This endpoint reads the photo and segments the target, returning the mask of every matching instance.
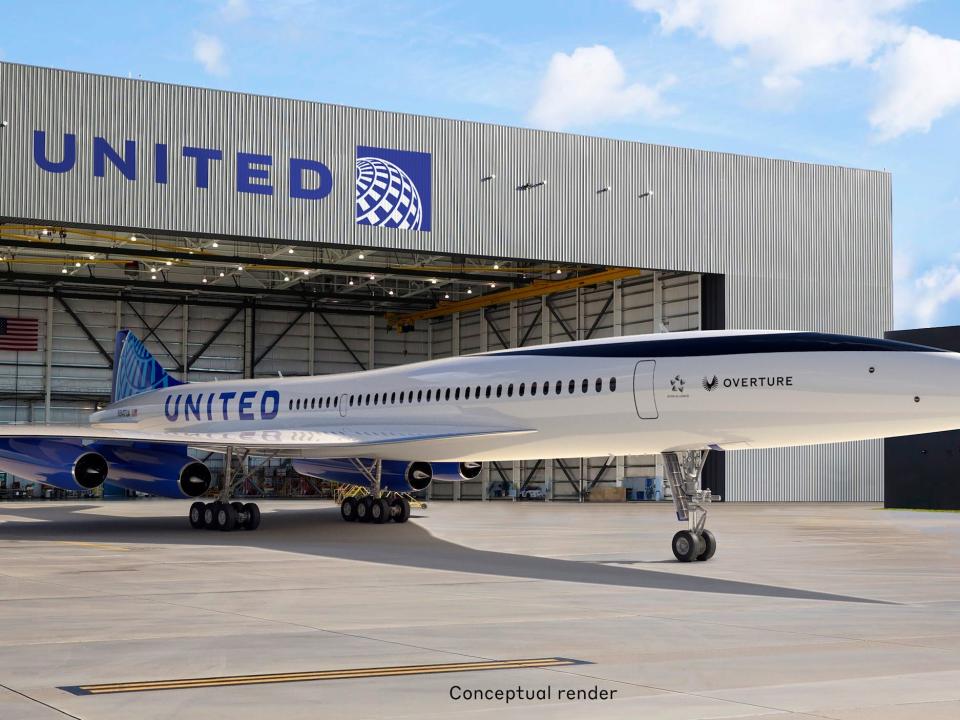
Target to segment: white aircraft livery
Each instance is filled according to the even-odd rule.
[[[91,415],[89,426],[17,425],[0,427],[0,470],[63,489],[90,490],[107,481],[122,487],[168,497],[197,498],[211,490],[211,471],[187,452],[191,449],[225,453],[226,477],[215,503],[193,502],[189,516],[194,528],[256,529],[261,515],[255,503],[231,502],[234,454],[289,458],[301,474],[367,489],[365,495],[345,498],[340,508],[345,521],[406,522],[411,508],[404,494],[425,489],[433,481],[455,482],[478,477],[484,462],[563,457],[662,454],[676,514],[688,526],[673,537],[673,552],[680,561],[707,560],[715,553],[716,539],[704,526],[711,493],[701,486],[701,474],[708,451],[792,446],[941,431],[958,427],[956,378],[960,376],[960,354],[895,341],[811,332],[737,330],[659,334],[561,343],[429,361],[391,368],[324,376],[185,383],[170,377],[132,332],[117,333],[111,405]]]

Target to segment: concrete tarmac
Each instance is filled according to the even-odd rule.
[[[0,503],[0,715],[3,720],[171,718],[559,718],[829,718],[840,720],[960,717],[960,514],[889,511],[871,505],[721,504],[712,509],[708,525],[718,536],[718,554],[708,563],[676,564],[668,546],[676,524],[669,504],[434,503],[403,525],[347,525],[328,501],[265,501],[261,528],[254,532],[193,531],[186,521],[187,502],[140,500],[99,503]]]

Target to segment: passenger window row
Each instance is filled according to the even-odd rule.
[[[589,393],[592,387],[596,394],[604,391],[604,380],[598,377],[592,384],[586,377],[579,384],[574,378],[565,383],[561,380],[513,384],[481,385],[440,389],[414,390],[349,395],[343,399],[349,407],[410,405],[415,403],[488,399],[495,398],[563,396],[564,392],[568,395]],[[288,399],[288,410],[321,410],[338,408],[339,396]],[[615,392],[617,384],[615,377],[610,377],[607,385],[610,392]]]

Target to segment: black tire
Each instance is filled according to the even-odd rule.
[[[392,519],[398,523],[406,523],[410,516],[410,504],[405,498],[397,497],[392,501]]]
[[[701,561],[706,561],[712,558],[716,551],[717,543],[714,535],[711,531],[704,529],[701,534],[701,539],[705,548],[697,555],[696,560]]]
[[[371,522],[372,508],[373,498],[369,496],[365,496],[358,501],[357,506],[357,520],[362,523],[367,523]]]
[[[216,523],[219,530],[227,532],[234,530],[237,526],[238,516],[235,508],[231,504],[223,503],[218,507],[216,516],[217,518]]]
[[[216,520],[217,510],[219,503],[214,502],[212,503],[207,503],[204,507],[204,527],[212,530],[217,529]]]
[[[357,512],[358,504],[356,498],[352,497],[346,497],[341,504],[341,516],[344,521],[351,522],[358,521]]]
[[[244,512],[244,503],[238,501],[234,501],[230,503],[230,504],[238,514]]]
[[[205,522],[204,518],[205,512],[205,504],[199,501],[193,503],[190,508],[189,515],[190,526],[195,529],[201,529],[205,527]]]
[[[677,560],[681,562],[690,562],[694,560],[700,552],[701,544],[697,536],[693,533],[687,530],[683,530],[678,532],[673,536],[672,545],[673,552]]]
[[[242,505],[243,511],[247,516],[243,524],[243,529],[251,531],[255,530],[259,527],[261,519],[261,513],[257,504],[253,503],[247,503]]]
[[[384,524],[389,522],[392,514],[390,504],[385,498],[382,497],[375,500],[371,506],[371,517],[373,522],[377,524]]]

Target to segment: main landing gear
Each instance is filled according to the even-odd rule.
[[[392,521],[403,524],[410,518],[410,505],[408,500],[394,493],[387,493],[378,497],[367,495],[361,497],[351,496],[345,497],[341,504],[341,516],[345,521],[352,522],[382,524]]]
[[[703,490],[701,486],[702,472],[709,450],[697,451],[669,452],[663,453],[665,462],[666,476],[671,492],[678,520],[688,522],[688,528],[675,533],[672,542],[672,549],[675,556],[680,562],[705,561],[713,557],[717,546],[715,535],[705,528],[708,506],[714,497],[709,489]]]
[[[207,529],[229,531],[241,529],[246,530],[254,530],[259,527],[261,515],[258,505],[254,503],[228,502],[218,501],[209,503],[195,502],[191,505],[189,516],[191,526],[195,529]]]
[[[244,503],[230,500],[234,487],[242,483],[247,477],[235,478],[233,470],[233,446],[226,448],[225,459],[224,480],[217,500],[209,503],[198,501],[190,506],[189,519],[192,528],[226,531],[241,530],[256,530],[260,525],[261,513],[257,503]],[[240,457],[241,464],[244,457]]]
[[[362,496],[346,496],[341,503],[341,516],[345,521],[366,523],[383,524],[392,521],[403,524],[410,518],[410,504],[408,500],[395,492],[382,492],[381,483],[382,460],[377,459],[369,468],[361,461],[354,458],[353,463],[369,484],[370,493]]]

